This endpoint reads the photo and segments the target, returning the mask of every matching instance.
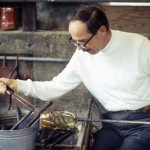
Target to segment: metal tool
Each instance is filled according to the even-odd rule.
[[[19,122],[16,122],[18,123],[14,125],[11,129],[12,130],[16,129],[22,122],[26,119],[34,112],[34,114],[34,116],[26,126],[26,128],[31,126],[36,123],[37,123],[40,117],[40,114],[44,112],[46,109],[52,105],[52,101],[47,102],[39,111],[35,112],[33,111],[36,111],[34,110],[38,107],[36,107],[26,100],[16,93],[12,91],[8,86],[7,89],[7,94],[12,95],[15,99],[21,103],[30,110],[28,114],[22,118]]]
[[[21,118],[21,111],[19,107],[17,105],[16,110],[16,115],[17,121],[18,123]]]
[[[26,119],[34,112],[34,107],[33,109],[29,111],[30,112],[26,114],[28,115],[26,115],[19,121],[9,130],[14,130]]]
[[[91,119],[77,118],[77,121],[86,122],[98,122],[111,123],[121,123],[134,124],[146,124],[150,125],[150,122],[143,121],[139,121],[133,120],[135,121],[123,120],[117,120],[103,119]]]
[[[77,122],[95,122],[112,123],[118,123],[135,124],[145,124],[150,125],[150,122],[145,121],[131,120],[133,121],[127,120],[118,120],[104,119],[94,118],[96,119],[79,118],[77,117],[73,114],[69,112],[65,111],[55,111],[53,112],[49,112],[41,114],[40,120],[40,124],[41,128],[52,128],[57,129],[74,128],[77,124]]]
[[[9,87],[7,87],[7,94],[10,95],[15,98],[16,100],[19,101],[21,104],[23,104],[25,107],[28,108],[29,110],[32,110],[34,108],[35,109],[35,106],[31,104],[30,102],[29,102],[25,99],[19,95],[11,90]],[[27,105],[27,104],[29,104]],[[26,104],[25,104],[26,103]],[[29,105],[29,106],[28,106]]]
[[[17,56],[16,59],[16,64],[14,68],[9,75],[9,79],[10,77],[11,79],[14,74],[16,71],[15,79],[21,79],[21,77],[19,71],[19,61],[18,60],[19,56]],[[9,103],[8,110],[10,110],[12,102],[12,95],[10,94],[8,98],[9,98]]]
[[[16,71],[16,75],[15,78],[21,79],[21,77],[19,71],[19,56],[16,56],[16,64],[14,68],[10,74],[9,73],[9,78],[11,78]]]
[[[61,130],[63,129],[59,130],[55,130],[51,129],[53,130],[46,128],[44,128],[40,130],[39,133],[38,140],[40,145],[43,149],[41,150],[47,149],[45,148],[52,149],[54,146],[55,148],[55,145],[61,142],[70,136],[74,133],[75,133],[76,130],[75,129],[63,130],[65,129]]]

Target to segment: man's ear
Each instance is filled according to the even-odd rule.
[[[105,26],[101,26],[98,30],[97,33],[100,35],[105,35],[107,31],[106,27]]]

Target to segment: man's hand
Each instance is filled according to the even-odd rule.
[[[13,79],[5,78],[0,78],[0,94],[1,94],[5,95],[7,92],[7,87],[8,87],[14,91],[17,91],[18,87],[17,80]]]

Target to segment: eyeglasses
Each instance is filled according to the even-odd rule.
[[[92,39],[95,34],[92,34],[90,38],[83,44],[76,43],[78,42],[74,40],[73,41],[72,37],[69,38],[69,42],[76,46],[81,48],[82,50],[86,51],[87,49],[86,45],[87,45],[90,40]]]

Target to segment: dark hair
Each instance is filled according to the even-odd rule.
[[[87,27],[89,33],[95,34],[99,28],[100,26],[104,25],[106,28],[108,32],[109,28],[109,25],[108,20],[105,14],[98,5],[82,5],[77,9],[69,16],[68,15],[68,20],[69,22],[77,20],[79,20],[85,23],[86,23]]]

